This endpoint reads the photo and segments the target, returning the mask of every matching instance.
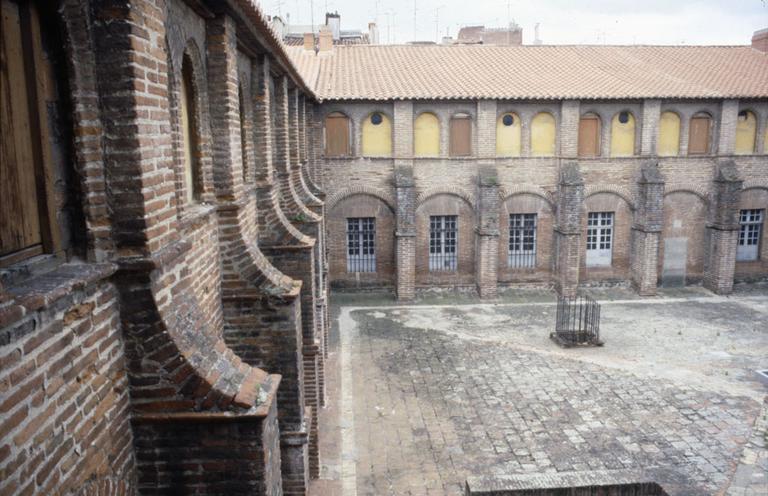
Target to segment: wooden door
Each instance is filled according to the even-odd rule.
[[[471,155],[471,118],[461,117],[463,118],[453,118],[450,122],[450,156],[467,156]]]
[[[691,118],[690,129],[688,151],[689,154],[705,154],[709,153],[709,142],[711,119],[705,116],[700,116]]]
[[[8,0],[2,0],[0,7],[2,47],[0,51],[0,109],[0,196],[2,203],[0,210],[0,257],[22,251],[29,252],[30,255],[42,252],[42,239],[36,177],[36,152],[33,137],[34,129],[33,114],[35,110],[34,95],[34,81],[29,81],[22,40],[23,32],[19,4]]]
[[[349,121],[347,117],[343,115],[329,115],[326,119],[325,133],[326,139],[326,156],[331,157],[347,156],[350,155],[349,146]]]
[[[578,140],[578,155],[581,157],[592,157],[597,156],[601,153],[599,149],[600,143],[600,129],[598,117],[585,117],[580,119],[579,123]]]

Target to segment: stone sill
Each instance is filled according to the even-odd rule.
[[[201,423],[226,422],[246,422],[252,420],[266,418],[269,414],[271,406],[276,398],[276,393],[280,383],[281,375],[273,374],[268,377],[269,390],[267,392],[265,400],[257,406],[241,412],[234,411],[214,412],[196,412],[146,413],[134,412],[132,416],[132,421],[139,423],[163,423],[167,422],[172,423],[180,422]]]
[[[93,264],[87,263],[64,263],[51,271],[25,280],[14,286],[5,288],[7,295],[11,297],[11,303],[0,311],[0,328],[20,319],[30,312],[34,312],[51,305],[58,300],[76,291],[108,278],[117,271],[117,265],[110,263]]]
[[[548,495],[571,494],[603,494],[616,496],[623,495],[651,495],[664,496],[678,493],[669,493],[656,482],[651,474],[644,471],[595,471],[591,472],[574,472],[531,474],[523,474],[515,476],[503,476],[469,477],[466,482],[466,496],[477,496]],[[692,490],[691,495],[702,494]]]

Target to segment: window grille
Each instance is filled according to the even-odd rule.
[[[614,215],[614,212],[590,212],[588,215],[587,230],[587,249],[586,258],[587,266],[610,266],[612,257],[612,246]]]
[[[457,270],[457,216],[430,216],[429,270],[437,272],[442,271],[449,272]]]
[[[759,259],[759,250],[762,232],[763,216],[764,211],[759,209],[740,210],[740,226],[739,239],[737,249],[737,261],[754,261]]]
[[[510,214],[509,227],[508,266],[512,268],[533,268],[536,264],[536,236],[537,214]]]
[[[375,218],[365,217],[367,218],[347,218],[347,271],[351,273],[360,272],[376,272],[375,245]]]

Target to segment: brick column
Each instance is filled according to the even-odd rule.
[[[493,298],[497,296],[498,271],[499,229],[499,215],[500,203],[497,173],[495,165],[480,166],[478,177],[477,216],[478,221],[476,232],[477,237],[476,254],[476,281],[478,293],[481,298]]]
[[[579,280],[580,252],[582,237],[582,216],[584,197],[584,182],[577,162],[569,162],[562,167],[558,186],[558,206],[554,231],[556,248],[554,273],[555,277],[555,287],[559,294],[565,296],[574,296],[577,292]]]
[[[647,99],[643,101],[642,113],[641,146],[640,154],[644,156],[653,156],[657,155],[657,146],[659,127],[661,108],[661,101],[656,99]]]
[[[658,258],[659,242],[663,224],[664,180],[659,170],[657,161],[648,161],[642,165],[638,182],[638,203],[632,228],[631,263],[631,276],[633,285],[639,294],[643,296],[651,296],[656,294],[658,274]]]
[[[719,124],[718,149],[715,154],[722,155],[733,155],[735,148],[735,139],[739,108],[739,101],[734,99],[731,99],[722,101],[721,108],[721,116]]]
[[[728,294],[732,293],[739,229],[739,209],[742,181],[739,177],[735,164],[731,159],[719,163],[715,172],[713,195],[710,208],[710,221],[707,226],[707,243],[705,255],[704,287],[718,294]]]
[[[559,136],[560,136],[560,155],[564,158],[576,158],[578,154],[578,131],[580,116],[580,102],[577,100],[564,100],[561,105],[561,112]]]

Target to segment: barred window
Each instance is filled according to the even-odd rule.
[[[429,271],[441,271],[451,272],[457,270],[457,216],[430,216],[429,265]]]
[[[740,226],[739,239],[737,249],[737,261],[754,261],[759,259],[759,249],[761,240],[764,209],[749,209],[740,211]]]
[[[368,217],[364,218],[347,218],[347,271],[351,273],[354,272],[376,272],[375,245],[375,218]]]
[[[612,245],[614,217],[614,212],[591,212],[588,214],[587,231],[586,262],[587,266],[610,266],[612,258]]]
[[[536,236],[537,214],[510,214],[509,227],[508,266],[512,268],[533,268],[536,264]]]

